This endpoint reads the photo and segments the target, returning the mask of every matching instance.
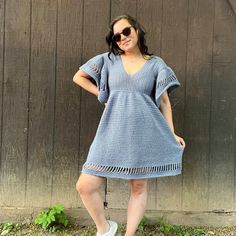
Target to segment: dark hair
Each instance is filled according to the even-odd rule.
[[[121,15],[112,20],[109,26],[109,31],[106,36],[106,41],[108,45],[109,49],[108,57],[110,58],[110,54],[112,53],[116,54],[115,55],[124,53],[125,52],[121,49],[119,47],[116,42],[113,41],[112,37],[114,33],[113,32],[113,27],[115,23],[122,19],[125,19],[133,26],[137,33],[138,38],[138,42],[137,42],[139,49],[143,56],[144,55],[148,55],[150,56],[154,54],[148,52],[148,47],[146,46],[146,42],[145,37],[144,37],[146,33],[143,26],[133,17],[127,14],[123,14],[125,15]]]

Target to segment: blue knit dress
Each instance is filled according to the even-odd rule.
[[[126,179],[133,179],[152,178],[164,176],[172,176],[181,174],[182,168],[182,157],[184,149],[176,140],[166,120],[160,110],[160,98],[163,92],[167,90],[168,94],[175,88],[179,87],[180,83],[173,71],[160,57],[153,55],[143,66],[139,71],[131,75],[127,74],[124,68],[120,55],[110,54],[111,61],[108,57],[108,52],[96,55],[83,64],[79,68],[91,76],[94,83],[99,89],[98,101],[102,103],[107,103],[102,114],[95,136],[90,146],[86,162],[83,165],[81,172],[92,175],[115,178]]]

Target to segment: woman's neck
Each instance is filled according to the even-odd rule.
[[[141,58],[142,56],[142,55],[138,47],[132,50],[128,50],[123,53],[123,57],[124,56],[131,59],[132,61],[132,59]]]

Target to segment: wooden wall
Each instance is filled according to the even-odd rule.
[[[105,37],[110,20],[123,13],[128,13],[136,17],[144,26],[147,32],[147,42],[150,52],[160,56],[174,69],[182,86],[181,89],[176,90],[172,99],[175,132],[185,139],[187,147],[184,154],[182,175],[149,180],[148,210],[183,212],[187,211],[198,212],[236,212],[235,186],[236,170],[236,140],[236,7],[236,0],[80,0],[0,0],[0,149],[0,207],[47,207],[57,202],[61,202],[67,208],[83,207],[75,186],[97,127],[101,115],[104,108],[94,96],[73,83],[72,78],[80,65],[96,54],[107,51]],[[109,208],[126,209],[129,193],[129,181],[107,179],[107,199]]]

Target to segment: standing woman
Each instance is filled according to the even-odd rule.
[[[79,71],[73,77],[74,82],[97,97],[100,103],[105,104],[105,108],[101,117],[95,137],[89,149],[87,159],[82,168],[81,174],[76,184],[76,188],[79,193],[84,204],[97,227],[97,236],[114,236],[117,231],[117,222],[106,220],[103,205],[103,201],[100,195],[99,190],[105,178],[117,178],[129,180],[130,184],[130,197],[127,212],[127,223],[125,236],[134,236],[145,211],[147,200],[147,182],[148,178],[179,175],[182,170],[182,157],[185,146],[184,139],[175,134],[173,125],[171,105],[168,95],[175,88],[181,86],[173,71],[160,57],[148,53],[148,48],[145,44],[145,32],[136,19],[128,15],[121,15],[113,20],[110,24],[110,30],[106,37],[109,51],[95,56],[79,67]]]

